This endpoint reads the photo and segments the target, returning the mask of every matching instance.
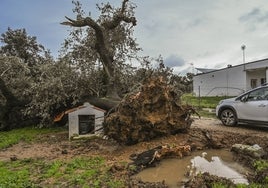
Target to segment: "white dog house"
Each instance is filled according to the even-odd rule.
[[[105,110],[96,107],[86,102],[83,106],[74,111],[69,113],[68,115],[69,125],[69,138],[83,137],[87,136],[98,135],[102,133],[101,129],[103,125]]]

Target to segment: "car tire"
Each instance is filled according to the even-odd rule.
[[[220,116],[219,115],[220,119],[225,126],[235,126],[237,124],[237,120],[236,113],[231,109],[223,109],[225,110],[221,111]]]

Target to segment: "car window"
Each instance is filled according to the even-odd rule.
[[[264,88],[264,94],[263,98],[264,100],[268,100],[268,87],[266,88]]]
[[[247,101],[257,101],[264,100],[268,100],[268,88],[261,88],[256,90],[255,90],[249,93],[248,94]]]

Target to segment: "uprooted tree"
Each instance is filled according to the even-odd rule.
[[[132,32],[132,27],[136,25],[136,19],[133,14],[134,14],[134,6],[127,0],[123,0],[121,8],[113,8],[108,2],[107,4],[97,5],[97,7],[102,13],[98,20],[93,20],[90,16],[84,17],[84,13],[81,9],[81,4],[78,2],[74,2],[76,6],[75,11],[77,14],[77,18],[73,19],[66,17],[67,21],[61,23],[61,24],[79,28],[86,27],[88,28],[87,32],[88,38],[82,43],[85,43],[87,48],[90,50],[92,61],[100,61],[106,74],[108,78],[107,95],[105,96],[112,98],[119,98],[118,95],[116,85],[116,69],[120,69],[120,64],[123,64],[126,59],[130,57],[132,52],[135,53],[138,49],[134,39],[131,38]],[[95,53],[97,56],[91,55]],[[81,47],[79,50],[83,50]]]
[[[128,144],[133,144],[161,136],[173,134],[189,129],[192,122],[190,117],[193,112],[192,108],[181,104],[180,98],[181,94],[170,82],[170,76],[158,74],[153,74],[154,71],[146,70],[147,74],[141,85],[124,97],[118,105],[109,112],[105,119],[104,126],[104,132],[108,137],[112,138],[121,143]],[[114,8],[108,3],[101,6],[97,5],[102,14],[96,21],[89,16],[85,17],[79,2],[75,2],[76,8],[77,18],[73,19],[66,17],[67,21],[60,24],[71,26],[77,28],[88,28],[86,40],[82,40],[82,46],[75,46],[76,51],[75,58],[81,58],[81,54],[91,54],[89,60],[94,63],[100,61],[108,78],[108,84],[106,97],[111,98],[118,98],[118,91],[116,87],[118,83],[118,78],[115,72],[120,72],[120,68],[125,62],[128,59],[138,50],[135,40],[132,39],[132,27],[136,25],[136,19],[134,16],[134,5],[127,0],[123,0],[120,8]],[[159,65],[161,70],[166,69],[162,61]],[[76,38],[79,31],[73,34]],[[99,104],[92,104],[97,106]]]
[[[104,127],[104,131],[106,135],[121,143],[127,144],[129,145],[144,141],[147,141],[157,137],[170,135],[185,131],[190,128],[192,122],[191,115],[195,111],[189,106],[185,106],[181,104],[180,95],[172,85],[168,84],[166,77],[160,76],[152,76],[133,92],[126,96],[115,109],[114,112],[108,115],[105,120]]]

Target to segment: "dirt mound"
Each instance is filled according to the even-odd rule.
[[[120,143],[128,144],[129,145],[144,141],[147,141],[157,137],[175,134],[179,132],[190,128],[192,121],[190,116],[193,111],[192,107],[181,105],[180,94],[162,77],[154,77],[148,80],[135,91],[125,97],[116,108],[114,112],[108,115],[105,120],[104,127],[104,131],[107,136],[114,139]]]
[[[230,180],[222,177],[218,177],[213,175],[208,174],[210,173],[204,172],[206,173],[200,174],[189,181],[184,185],[185,187],[196,188],[201,188],[199,187],[205,188],[216,187],[216,186],[218,183],[220,188],[220,185],[232,188],[237,186]]]

